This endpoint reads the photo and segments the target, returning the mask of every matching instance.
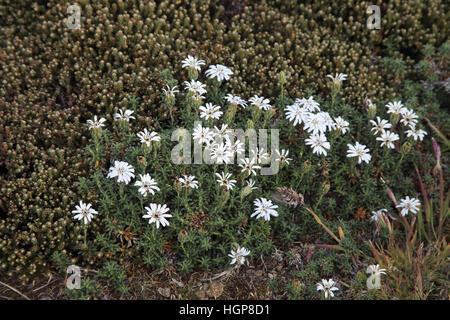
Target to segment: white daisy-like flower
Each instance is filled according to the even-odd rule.
[[[220,110],[220,106],[216,106],[211,103],[206,103],[206,105],[205,106],[201,106],[199,107],[200,113],[200,118],[204,118],[205,120],[212,119],[218,119],[222,116],[223,112],[221,111]]]
[[[382,142],[380,146],[383,147],[384,145],[389,148],[394,149],[395,149],[394,141],[400,140],[399,139],[399,135],[397,134],[386,130],[381,133],[381,136],[376,138],[377,141],[381,141]]]
[[[216,78],[219,82],[225,79],[225,80],[229,80],[231,75],[233,75],[233,71],[224,65],[218,64],[214,65],[210,65],[208,69],[205,73],[209,78]]]
[[[123,182],[127,185],[133,177],[134,179],[134,168],[126,162],[116,160],[114,163],[114,166],[110,167],[109,172],[107,176],[108,178],[112,178],[117,177],[117,182]]]
[[[275,210],[279,207],[278,206],[273,204],[272,201],[262,197],[263,198],[258,198],[254,200],[255,209],[251,216],[252,217],[256,216],[256,219],[262,218],[266,221],[270,221],[271,216],[277,217],[279,213]]]
[[[76,210],[73,210],[72,213],[75,214],[74,219],[79,220],[83,220],[84,224],[86,224],[92,220],[94,214],[98,214],[98,212],[92,208],[90,203],[87,203],[87,204],[80,200],[80,204],[79,206],[77,205],[75,206]]]
[[[407,137],[413,137],[414,141],[418,141],[416,140],[423,141],[424,136],[428,133],[424,130],[420,129],[416,129],[415,126],[410,126],[410,129],[405,131],[407,135]]]
[[[236,262],[240,265],[244,264],[246,259],[245,257],[250,254],[250,252],[247,248],[243,247],[239,247],[235,250],[231,250],[231,253],[227,255],[232,259],[232,260],[230,264],[235,264]]]
[[[226,124],[222,124],[220,130],[216,125],[214,128],[214,137],[218,143],[219,142],[220,142],[224,140],[224,139],[228,142],[230,142],[231,137],[233,134],[233,130],[228,128],[228,125]]]
[[[404,108],[401,113],[401,115],[402,119],[400,121],[403,125],[411,127],[416,125],[418,121],[418,116],[414,111],[410,109]]]
[[[194,141],[198,142],[200,144],[204,144],[202,143],[209,144],[213,139],[214,141],[214,135],[213,131],[209,128],[208,127],[204,127],[203,128],[201,124],[197,124],[199,125],[194,129],[193,136]]]
[[[155,191],[160,191],[160,189],[157,185],[156,181],[148,174],[144,174],[144,175],[140,174],[141,181],[136,181],[134,185],[139,187],[138,192],[144,196],[145,197],[149,194],[155,195]]]
[[[295,102],[296,103],[299,105],[304,107],[307,111],[312,112],[316,111],[320,111],[319,103],[317,101],[316,102],[312,96],[307,99],[304,98],[300,99],[296,99]]]
[[[317,116],[321,118],[323,123],[325,126],[327,130],[331,131],[336,129],[336,125],[334,121],[328,112],[321,112],[317,113]]]
[[[309,133],[316,134],[325,132],[327,128],[326,123],[322,115],[310,113],[305,121],[304,127]]]
[[[216,164],[227,164],[231,163],[234,155],[230,150],[228,144],[226,143],[221,142],[221,143],[214,144],[211,149],[211,160],[214,160]]]
[[[372,211],[372,218],[371,216],[370,220],[376,222],[380,219],[382,219],[382,215],[383,213],[387,213],[387,209],[381,209],[377,211]]]
[[[249,101],[251,104],[252,105],[260,109],[260,110],[264,110],[266,111],[271,108],[270,104],[270,100],[259,96],[255,95],[249,99]]]
[[[276,152],[278,156],[276,159],[276,161],[280,162],[280,164],[285,164],[289,165],[289,161],[293,160],[291,159],[293,158],[288,158],[289,152],[289,150],[282,149],[281,152],[278,150],[276,150]]]
[[[233,143],[235,144],[230,144],[229,147],[230,152],[234,154],[241,154],[245,152],[245,150],[244,146],[245,146],[243,142],[239,140],[237,140]]]
[[[324,133],[319,133],[321,134],[312,134],[309,138],[305,139],[305,143],[306,145],[310,145],[313,149],[313,153],[320,155],[322,154],[326,156],[328,154],[327,153],[326,149],[330,150],[330,143],[328,142],[326,137]]]
[[[188,55],[188,56],[186,59],[182,60],[182,68],[191,68],[200,71],[202,65],[205,65],[205,61],[197,58],[190,55]]]
[[[225,98],[228,103],[243,107],[244,109],[248,106],[247,105],[246,101],[241,98],[242,97],[231,95],[233,94],[227,94],[225,97]]]
[[[264,152],[264,148],[260,148],[256,147],[255,149],[251,150],[252,158],[256,160],[256,164],[261,164],[266,162],[269,158],[269,154],[266,152]]]
[[[205,98],[204,94],[194,93],[192,95],[192,99],[197,101],[201,101],[200,102],[204,100]]]
[[[89,130],[94,129],[98,129],[102,127],[104,127],[104,123],[106,120],[106,119],[102,117],[99,120],[95,114],[93,120],[87,120],[87,122],[89,125]]]
[[[181,183],[183,187],[187,188],[198,189],[198,181],[195,180],[195,176],[191,175],[182,175],[182,177],[178,178],[178,181]]]
[[[232,190],[235,185],[237,181],[229,178],[231,178],[231,173],[226,173],[226,175],[223,171],[221,174],[217,173],[214,174],[220,179],[216,180],[221,186],[225,186],[227,190]]]
[[[334,77],[332,74],[328,74],[326,77],[330,78],[333,82],[336,85],[340,85],[342,81],[345,81],[347,77],[347,75],[342,73],[336,73]]]
[[[375,135],[381,133],[387,129],[390,129],[392,126],[393,125],[386,120],[380,118],[377,115],[376,122],[374,120],[370,120],[370,122],[373,126],[373,128],[371,130]]]
[[[286,117],[291,123],[292,121],[294,126],[295,126],[302,123],[306,121],[306,120],[309,116],[310,112],[304,107],[301,107],[299,104],[295,103],[292,105],[287,106],[284,110],[286,111]]]
[[[255,169],[261,169],[261,167],[260,166],[256,164],[256,160],[257,159],[253,158],[251,160],[248,158],[244,158],[246,159],[241,159],[241,161],[242,163],[238,165],[242,168],[241,172],[245,172],[249,175],[253,174],[254,175],[256,176],[256,172]]]
[[[402,216],[406,216],[410,211],[414,214],[416,214],[419,210],[419,206],[420,208],[421,204],[419,200],[415,198],[409,198],[409,196],[404,197],[406,198],[400,200],[400,204],[395,207],[397,208],[401,208],[401,214]]]
[[[191,82],[186,81],[184,82],[185,86],[185,90],[186,90],[193,93],[194,95],[196,94],[201,96],[207,92],[206,87],[207,86],[199,81],[193,80],[189,81]]]
[[[388,109],[387,113],[400,114],[401,114],[404,109],[403,105],[401,101],[395,101],[393,102],[389,102],[386,106]]]
[[[163,88],[162,90],[167,97],[175,97],[176,94],[179,93],[178,86],[175,85],[175,86],[171,88],[169,85],[166,85],[167,89],[165,89]]]
[[[117,112],[115,115],[116,119],[122,120],[128,122],[131,120],[129,119],[135,119],[135,117],[131,115],[135,112],[132,110],[130,110],[128,109],[124,111],[125,110],[120,109],[118,114]]]
[[[254,190],[259,188],[254,186],[255,184],[255,180],[254,182],[251,178],[245,181],[247,185],[250,189],[250,190]]]
[[[348,148],[347,153],[347,157],[357,157],[358,159],[358,164],[359,164],[364,161],[364,162],[369,163],[371,159],[370,151],[366,146],[361,144],[358,142],[356,142],[355,145],[347,144]]]
[[[335,281],[331,279],[327,280],[326,279],[322,279],[322,282],[316,284],[317,291],[323,291],[324,293],[325,298],[328,298],[328,296],[333,297],[334,297],[334,291],[340,290],[335,286],[336,282]]]
[[[340,116],[334,119],[334,120],[336,128],[340,133],[344,135],[349,129],[349,122],[348,122],[341,117]]]
[[[145,143],[148,147],[150,146],[152,141],[160,141],[161,139],[160,135],[156,132],[152,131],[153,132],[150,132],[146,129],[144,129],[144,130],[136,134],[140,138],[140,141],[141,143]]]
[[[373,276],[384,274],[386,274],[386,269],[381,269],[379,265],[378,264],[376,265],[369,265],[366,271],[366,273],[367,273]]]
[[[142,218],[147,219],[149,219],[149,224],[154,223],[156,224],[156,228],[159,229],[159,226],[165,227],[169,225],[169,221],[165,218],[170,218],[173,216],[170,214],[165,213],[171,210],[164,204],[162,205],[154,203],[150,203],[150,207],[144,207],[147,212],[146,214],[142,216]]]

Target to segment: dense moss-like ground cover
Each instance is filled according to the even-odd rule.
[[[448,298],[448,223],[447,180],[449,116],[446,110],[448,106],[449,9],[445,1],[345,1],[183,1],[80,1],[81,29],[71,30],[67,26],[67,1],[4,1],[0,2],[0,280],[31,290],[47,273],[64,277],[67,265],[74,264],[100,272],[85,279],[82,290],[62,293],[71,298],[101,297],[100,286],[115,296],[148,298],[171,296],[157,290],[173,286],[173,297],[212,296],[204,285],[197,285],[197,273],[214,274],[231,269],[219,278],[224,286],[223,298],[253,297],[317,299],[316,282],[332,277],[339,284],[338,298]],[[212,127],[227,123],[230,128],[280,129],[280,149],[289,150],[290,164],[282,167],[276,176],[254,176],[256,190],[244,191],[246,177],[239,166],[176,165],[171,161],[172,131],[183,126],[193,134],[194,120],[199,118],[198,106],[186,92],[184,82],[194,77],[206,85],[207,92],[201,104],[209,102],[222,107],[223,118],[208,124]],[[311,133],[302,125],[295,125],[287,119],[285,109],[298,99],[313,97],[333,119],[341,117],[350,124],[346,134],[326,133],[331,146],[326,155],[316,154],[306,142]],[[428,132],[422,141],[408,136],[408,127],[394,120],[385,105],[398,100],[418,117],[417,127]],[[394,149],[382,148],[371,130],[374,115],[390,121],[399,137]],[[150,202],[168,205],[173,216],[168,227],[156,229],[141,217]],[[115,160],[128,161],[136,170],[136,179],[124,188],[106,175]],[[405,223],[387,192],[389,187],[399,201],[406,196],[420,199],[421,213],[408,215]],[[277,203],[279,216],[267,221],[250,217],[257,198],[270,199]],[[389,269],[383,279],[383,291],[367,290],[365,269],[373,263]],[[144,172],[156,179],[160,190],[152,197],[141,198],[134,184]],[[80,200],[91,203],[98,212],[87,228],[71,214]],[[348,144],[362,143],[370,149],[371,163],[355,164],[346,156]],[[229,269],[229,254],[236,244],[250,249],[247,267]],[[159,147],[146,154],[136,134],[146,128],[161,135]],[[216,83],[204,73],[213,64],[222,64],[234,71],[229,80]],[[368,30],[366,7],[374,4],[381,7],[381,30]],[[139,277],[153,284],[157,272],[166,281],[175,273],[182,283],[138,289]],[[200,188],[187,193],[175,183],[183,174],[195,175]],[[206,61],[197,76],[181,65],[188,54]],[[238,184],[228,193],[215,181],[222,171],[230,172]],[[249,103],[247,109],[239,108],[234,115],[225,94],[239,95]],[[386,207],[392,228],[372,222],[372,212]],[[86,122],[95,115],[106,119],[102,133],[95,137]],[[248,101],[254,94],[270,99],[270,110],[259,111]],[[135,118],[125,127],[114,116],[121,109],[133,109]],[[180,92],[172,101],[165,93],[166,85],[177,85]],[[347,79],[336,86],[327,74],[346,73]],[[441,147],[441,157],[436,159],[431,138]],[[249,289],[245,277],[263,285]],[[370,247],[370,242],[380,246],[382,253]],[[293,197],[298,206],[287,205]]]

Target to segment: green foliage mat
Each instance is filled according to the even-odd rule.
[[[365,105],[366,97],[374,101],[385,119],[384,105],[395,98],[400,99],[422,117],[430,117],[445,135],[449,127],[448,115],[438,107],[448,100],[448,92],[423,89],[419,79],[435,84],[446,79],[430,77],[431,63],[438,53],[424,54],[430,59],[418,66],[426,44],[438,48],[449,38],[449,9],[445,1],[307,1],[202,1],[198,0],[154,1],[81,1],[81,30],[70,30],[66,25],[67,1],[23,1],[5,0],[0,5],[0,207],[0,273],[26,282],[41,271],[53,269],[52,255],[62,253],[73,263],[101,265],[110,259],[122,262],[128,259],[156,268],[167,266],[168,256],[175,253],[176,266],[184,272],[225,267],[230,245],[252,208],[252,202],[248,200],[236,215],[233,201],[221,219],[212,219],[211,232],[182,233],[192,221],[176,221],[170,237],[141,229],[140,237],[148,238],[123,255],[118,231],[126,232],[127,224],[114,224],[114,219],[93,222],[89,227],[90,245],[79,254],[84,242],[82,229],[71,213],[80,198],[95,204],[103,198],[97,184],[105,184],[86,153],[86,146],[92,144],[85,122],[95,115],[103,116],[111,124],[118,109],[129,108],[136,110],[135,133],[144,128],[154,128],[167,140],[173,127],[186,124],[183,120],[184,106],[179,102],[173,108],[174,124],[161,90],[168,83],[181,83],[188,78],[179,63],[189,54],[205,60],[207,65],[221,63],[231,68],[235,75],[208,99],[223,101],[221,94],[232,93],[247,98],[256,94],[269,97],[278,110],[272,123],[281,130],[281,135],[293,138],[283,142],[294,161],[275,178],[263,178],[259,183],[265,187],[260,194],[270,198],[270,191],[279,186],[297,188],[311,206],[320,203],[317,210],[335,233],[340,226],[349,239],[344,243],[346,258],[325,269],[322,276],[333,274],[361,245],[370,232],[369,211],[392,206],[379,179],[383,172],[399,195],[418,194],[417,184],[413,176],[413,162],[419,162],[428,172],[425,183],[434,184],[430,171],[434,164],[429,142],[417,145],[405,158],[400,152],[388,157],[368,136],[368,120]],[[313,94],[332,116],[342,116],[351,123],[351,134],[374,151],[375,161],[351,178],[345,160],[346,140],[338,138],[333,146],[336,157],[303,159],[303,155],[309,147],[302,145],[306,134],[294,133],[282,110],[295,97],[308,97]],[[297,241],[329,243],[333,241],[307,212],[283,207],[281,217],[271,226],[258,222],[253,224],[251,236],[247,236],[255,258]],[[210,177],[202,182],[205,189],[189,198],[190,206],[200,210],[190,213],[193,220],[198,219],[203,204],[209,209],[214,200],[214,180]],[[167,158],[159,157],[151,161],[160,186],[171,185],[175,176],[192,168],[167,168]],[[331,100],[328,75],[338,72],[349,74],[338,100]],[[382,30],[368,30],[366,8],[374,3],[381,6]],[[236,126],[246,128],[248,115],[236,117]],[[109,264],[104,274],[122,274],[115,264]],[[162,144],[161,154],[169,155],[171,144]],[[180,201],[172,188],[164,197]],[[280,89],[279,74],[283,71],[287,80]],[[198,168],[190,172],[201,178],[205,173]],[[134,160],[137,155],[131,150],[128,156]],[[126,286],[120,283],[120,292],[126,292]],[[307,183],[296,185],[301,178]],[[112,197],[118,191],[109,189]],[[105,162],[99,166],[107,170]]]

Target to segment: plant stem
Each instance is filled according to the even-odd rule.
[[[84,247],[87,248],[87,224],[84,224]]]

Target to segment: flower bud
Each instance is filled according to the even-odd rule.
[[[403,154],[405,154],[409,153],[411,150],[412,146],[410,142],[407,141],[402,145],[401,150]]]
[[[370,98],[365,98],[363,103],[368,112],[368,118],[371,119],[375,118],[377,109],[376,104],[373,103]]]
[[[145,168],[147,164],[146,158],[142,156],[137,156],[137,163],[143,168]]]
[[[308,172],[311,171],[312,167],[312,165],[310,161],[308,160],[306,160],[302,165],[301,169],[303,174]]]
[[[251,187],[247,185],[248,186],[246,186],[241,190],[240,195],[241,199],[245,198],[247,196],[252,193],[252,189]]]
[[[377,108],[375,104],[371,104],[370,106],[369,104],[368,111],[368,115],[369,119],[371,119],[375,118],[376,114]]]
[[[198,76],[198,71],[194,68],[189,68],[188,71],[188,75],[189,79],[193,80],[197,80]]]
[[[329,181],[325,181],[322,185],[321,190],[322,188],[322,193],[323,195],[327,194],[330,188],[330,183]]]
[[[278,75],[278,80],[281,86],[283,86],[286,82],[286,77],[284,71],[281,71]]]
[[[266,111],[266,119],[270,119],[275,115],[276,111],[274,107],[270,108],[270,109]]]
[[[151,145],[152,145],[155,151],[156,151],[160,148],[161,144],[161,141],[152,141]]]
[[[229,124],[231,123],[237,110],[237,105],[235,104],[230,104],[230,106],[228,110],[226,111],[225,116],[225,122]]]
[[[432,144],[436,159],[437,165],[438,166],[440,167],[440,163],[441,153],[440,148],[435,139],[432,136]]]
[[[179,242],[182,244],[186,242],[187,240],[188,234],[186,230],[180,230],[177,237]]]
[[[395,127],[399,121],[400,115],[399,113],[392,113],[390,118],[390,122],[391,122],[393,127]]]

